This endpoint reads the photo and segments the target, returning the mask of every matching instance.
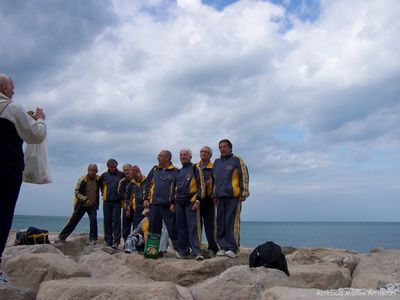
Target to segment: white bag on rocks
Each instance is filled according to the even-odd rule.
[[[48,153],[47,138],[42,143],[38,144],[27,144],[24,155],[25,164],[25,168],[23,174],[23,181],[27,183],[40,184],[44,184],[51,183],[52,181],[49,168],[48,157]]]

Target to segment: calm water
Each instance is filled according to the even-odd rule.
[[[241,245],[247,247],[254,247],[266,241],[272,241],[283,246],[304,247],[323,247],[344,248],[353,250],[359,252],[369,252],[371,248],[380,247],[394,249],[400,249],[400,222],[392,222],[388,223],[382,222],[242,222],[241,227]],[[66,217],[25,216],[18,215],[14,217],[12,229],[25,229],[30,226],[32,226],[47,230],[51,232],[60,231],[69,219]],[[89,226],[89,219],[83,218],[76,228],[75,232],[88,232]],[[103,234],[103,220],[99,218],[98,223],[99,234]]]

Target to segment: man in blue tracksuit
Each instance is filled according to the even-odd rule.
[[[122,217],[122,237],[125,243],[133,228],[134,228],[133,223],[133,212],[132,214],[128,214],[124,213],[126,208],[126,204],[125,200],[127,196],[127,187],[131,181],[132,177],[131,178],[131,173],[132,165],[127,163],[128,164],[124,164],[122,170],[124,174],[124,178],[122,178],[119,182],[118,187],[118,191],[123,210]],[[128,209],[130,208],[128,205]]]
[[[171,240],[175,249],[177,249],[177,232],[175,214],[171,209],[170,194],[171,186],[176,176],[178,169],[171,163],[172,156],[171,152],[167,150],[161,150],[158,156],[158,162],[160,163],[152,168],[147,177],[144,192],[144,207],[150,208],[149,223],[149,233],[161,234],[163,223],[164,222]]]
[[[249,195],[249,176],[247,167],[243,160],[232,154],[232,144],[229,140],[225,139],[219,142],[219,149],[222,156],[214,161],[213,174],[215,182],[214,191],[214,195],[217,206],[217,241],[220,248],[216,255],[222,256],[225,255],[232,258],[239,255],[240,247],[240,220],[241,204]]]
[[[190,256],[191,250],[196,260],[204,260],[201,249],[201,235],[200,204],[205,195],[205,186],[204,177],[202,171],[199,167],[194,165],[191,161],[192,153],[190,149],[182,149],[180,152],[180,160],[182,164],[182,168],[178,171],[171,190],[171,201],[173,209],[176,211],[176,222],[178,230],[178,250],[176,253],[176,258],[186,258]]]
[[[211,161],[212,153],[212,149],[208,146],[203,146],[200,151],[200,161],[196,165],[201,168],[204,176],[206,187],[206,191],[205,198],[201,201],[200,212],[202,226],[204,225],[205,236],[206,236],[208,243],[207,257],[210,258],[215,256],[219,249],[216,240],[216,207],[213,198],[213,190],[214,184],[212,174],[213,168],[213,164]]]
[[[125,208],[125,212],[133,221],[133,227],[137,229],[137,227],[144,217],[143,212],[144,208],[143,201],[143,197],[144,189],[146,181],[146,177],[142,174],[139,167],[135,165],[131,168],[131,172],[130,176],[131,180],[128,184],[126,189]]]
[[[104,237],[106,245],[110,246],[117,249],[120,243],[121,235],[121,203],[120,196],[118,193],[118,189],[119,181],[124,178],[124,174],[117,169],[118,162],[114,159],[109,159],[107,162],[107,168],[109,169],[100,176],[99,182],[101,189],[103,201],[104,227]]]

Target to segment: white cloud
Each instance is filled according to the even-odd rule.
[[[311,22],[298,19],[280,7],[264,1],[240,1],[219,10],[196,1],[115,1],[112,7],[116,20],[104,23],[85,46],[70,51],[68,58],[59,59],[58,68],[42,77],[30,78],[34,90],[17,92],[16,99],[29,99],[23,103],[31,107],[37,102],[44,107],[48,117],[51,156],[60,172],[78,178],[91,161],[101,162],[115,156],[121,164],[129,160],[149,169],[155,162],[156,153],[164,147],[174,151],[175,164],[179,148],[190,147],[196,155],[201,146],[208,144],[212,146],[217,157],[217,141],[226,137],[232,140],[235,152],[249,163],[254,197],[260,197],[272,187],[280,199],[308,196],[324,198],[324,193],[339,197],[354,184],[372,189],[377,180],[390,186],[389,198],[400,191],[400,187],[392,181],[400,160],[398,119],[400,110],[398,80],[400,76],[399,5],[398,1],[321,1],[319,18]],[[354,159],[356,155],[340,155],[348,152],[361,154],[376,169],[381,161],[376,151],[390,151],[393,167],[387,166],[377,179],[360,169],[360,160]],[[290,126],[302,129],[306,136],[293,144],[276,137],[276,131]],[[49,189],[60,189],[67,195],[70,187],[54,183]],[[283,32],[289,17],[293,27]],[[342,181],[341,170],[346,165],[346,180]],[[250,216],[255,207],[250,204],[245,216]],[[69,211],[57,210],[54,214],[68,214]],[[307,13],[307,7],[302,7],[302,14]],[[370,203],[377,200],[371,196]],[[58,40],[61,44],[70,42]]]

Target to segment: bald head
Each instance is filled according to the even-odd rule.
[[[6,75],[2,73],[0,73],[0,92],[6,96],[11,99],[14,93],[14,87],[12,79],[10,78]]]

